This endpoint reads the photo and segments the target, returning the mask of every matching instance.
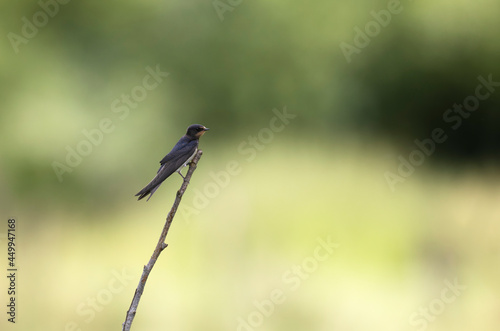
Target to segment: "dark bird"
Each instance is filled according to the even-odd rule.
[[[184,177],[181,173],[182,168],[188,165],[194,157],[198,150],[199,138],[210,129],[198,124],[194,124],[189,126],[186,133],[177,143],[173,148],[160,162],[161,165],[155,177],[139,192],[134,196],[139,196],[138,200],[140,200],[149,194],[148,201],[165,179],[169,177],[172,173],[177,172],[184,178]]]

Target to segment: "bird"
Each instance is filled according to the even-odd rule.
[[[175,172],[177,172],[184,178],[181,172],[181,170],[191,162],[198,150],[199,139],[209,128],[199,124],[193,124],[188,127],[185,135],[181,137],[177,143],[173,148],[160,162],[160,167],[155,177],[141,190],[134,196],[138,196],[138,200],[141,200],[149,194],[148,201],[165,179]]]

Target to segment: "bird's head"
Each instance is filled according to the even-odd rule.
[[[188,136],[195,139],[199,139],[205,132],[209,130],[209,128],[199,124],[193,124],[188,127],[186,134]]]

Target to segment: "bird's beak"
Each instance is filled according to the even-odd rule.
[[[204,131],[208,131],[209,129],[210,128],[204,127]]]

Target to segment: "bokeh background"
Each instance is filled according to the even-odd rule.
[[[154,248],[181,180],[176,174],[167,180],[148,203],[133,197],[155,174],[159,162],[191,123],[202,123],[212,129],[200,141],[204,152],[166,241],[170,245],[161,255],[148,281],[131,330],[498,330],[500,323],[500,111],[500,88],[496,82],[480,91],[489,95],[474,105],[474,97],[482,77],[500,83],[499,1],[316,1],[312,2],[268,1],[53,1],[1,2],[0,19],[0,145],[1,267],[7,269],[6,233],[8,217],[17,218],[18,312],[16,325],[6,322],[7,280],[1,277],[1,330],[120,330],[140,275]],[[154,89],[141,89],[146,76],[157,69],[162,72]],[[446,112],[467,99],[475,110],[459,115]],[[439,127],[448,138],[431,149],[428,140]],[[320,262],[321,241],[338,244]],[[420,152],[414,140],[427,141],[427,155]],[[283,123],[276,114],[289,114]]]

